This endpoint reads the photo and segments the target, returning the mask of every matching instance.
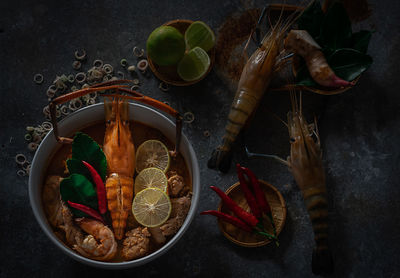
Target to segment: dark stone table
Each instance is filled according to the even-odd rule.
[[[98,57],[117,66],[121,58],[127,58],[129,63],[136,63],[136,59],[131,53],[133,46],[145,47],[145,41],[151,30],[169,20],[177,18],[201,19],[217,30],[228,15],[245,10],[245,6],[261,8],[264,3],[248,1],[1,1],[0,36],[1,81],[0,86],[0,151],[0,277],[72,277],[94,275],[144,277],[167,275],[177,277],[199,276],[242,277],[311,277],[311,251],[314,245],[311,226],[300,192],[287,168],[274,161],[265,159],[248,159],[238,152],[234,159],[254,169],[258,176],[274,184],[283,194],[287,204],[288,212],[286,224],[280,236],[280,248],[270,245],[252,250],[235,246],[222,236],[213,218],[196,216],[183,238],[166,254],[145,266],[120,272],[100,270],[83,265],[66,256],[51,243],[41,230],[31,211],[28,195],[28,178],[15,175],[18,168],[14,161],[15,154],[23,152],[31,161],[33,154],[27,150],[24,138],[26,126],[39,124],[44,120],[42,110],[48,101],[44,93],[57,74],[72,73],[73,54],[76,49],[85,48],[91,61]],[[361,78],[356,87],[343,94],[330,97],[304,93],[305,106],[318,116],[327,177],[331,223],[332,250],[335,260],[335,277],[398,277],[400,273],[400,216],[399,141],[400,136],[399,35],[400,17],[399,1],[372,1],[372,22],[376,31],[373,35],[369,50],[374,59],[373,65]],[[227,115],[234,93],[228,89],[213,70],[202,82],[188,88],[174,88],[166,93],[159,90],[157,78],[139,76],[143,84],[140,90],[150,96],[169,103],[181,112],[192,111],[196,121],[185,126],[184,131],[192,143],[199,159],[202,191],[200,199],[199,211],[216,208],[219,200],[207,187],[214,184],[225,189],[237,179],[233,170],[223,175],[206,167],[211,150],[220,143]],[[286,128],[271,115],[271,111],[284,119],[289,107],[289,94],[271,92],[265,96],[248,131],[248,143],[252,150],[286,157],[290,151]],[[32,80],[35,73],[43,73],[45,81],[43,85],[35,85]],[[203,136],[206,129],[211,133],[210,137]]]

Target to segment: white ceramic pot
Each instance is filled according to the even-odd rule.
[[[86,258],[73,251],[57,238],[47,220],[42,206],[41,193],[45,177],[45,172],[49,162],[49,158],[53,155],[59,146],[54,136],[53,131],[50,131],[42,142],[36,152],[31,167],[29,181],[29,190],[30,202],[35,216],[42,229],[49,239],[65,253],[74,259],[78,261],[92,266],[111,269],[121,269],[139,266],[147,263],[167,252],[182,236],[189,226],[195,215],[199,199],[200,189],[200,174],[197,157],[194,151],[186,136],[182,135],[180,150],[187,164],[192,181],[193,196],[189,212],[182,226],[175,236],[171,239],[161,248],[145,257],[131,261],[114,263],[97,261]],[[60,136],[71,136],[74,132],[104,119],[104,105],[101,103],[81,109],[76,112],[71,114],[59,122],[59,126]],[[146,124],[159,130],[171,141],[175,143],[175,124],[164,115],[153,109],[143,105],[135,103],[130,103],[130,118]]]

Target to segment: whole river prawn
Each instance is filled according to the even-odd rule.
[[[328,230],[329,226],[328,219],[328,205],[326,193],[325,174],[322,161],[322,153],[318,131],[316,123],[309,125],[303,115],[301,108],[301,96],[299,106],[297,103],[295,92],[291,92],[292,111],[287,114],[288,122],[287,124],[289,133],[291,146],[290,155],[287,160],[287,165],[300,189],[312,224],[316,246],[313,252],[312,259],[312,271],[316,274],[327,274],[333,272],[333,262],[328,243]]]
[[[228,121],[226,125],[222,143],[217,149],[213,151],[212,155],[208,163],[208,168],[216,168],[223,172],[228,172],[231,161],[231,149],[238,135],[256,110],[261,99],[269,85],[273,74],[279,67],[280,64],[278,58],[284,39],[285,33],[291,25],[294,19],[292,18],[283,24],[280,18],[273,28],[263,38],[260,45],[248,60],[244,67],[239,81],[238,86],[228,117]]]

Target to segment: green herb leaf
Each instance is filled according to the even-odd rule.
[[[342,3],[335,2],[328,10],[322,24],[321,30],[320,40],[323,48],[328,47],[334,49],[345,47],[348,40],[351,39],[352,33],[351,27],[351,23],[344,7]]]
[[[68,159],[67,162],[67,166],[70,174],[80,174],[85,176],[88,180],[92,181],[92,179],[91,175],[89,171],[84,165],[81,160],[73,159]]]
[[[324,14],[322,10],[321,5],[319,0],[314,0],[302,14],[297,21],[298,27],[301,30],[306,30],[317,42],[317,38],[320,34],[321,28],[320,28],[323,22],[324,16]]]
[[[371,31],[363,30],[360,31],[356,33],[353,33],[352,38],[352,43],[351,48],[355,49],[365,54],[367,53],[367,51],[370,39],[371,39],[372,33]]]
[[[69,201],[85,205],[97,210],[98,206],[97,197],[96,191],[92,184],[85,176],[78,174],[72,174],[71,176],[62,180],[60,184],[60,193],[62,199],[66,204],[69,199]],[[82,217],[87,217],[88,215],[79,210],[69,207],[75,216]]]
[[[356,50],[348,48],[342,48],[344,49],[339,49],[335,51],[329,59],[328,62],[331,67],[337,76],[341,77],[343,79],[348,81],[352,81],[368,68],[372,63],[372,58],[368,55]]]
[[[72,159],[80,161],[84,160],[93,166],[97,171],[101,177],[104,182],[106,177],[107,171],[107,163],[106,158],[101,148],[92,138],[85,134],[81,132],[77,132],[74,138],[72,145]],[[76,168],[69,169],[72,174],[75,170],[80,171],[81,168],[77,166]],[[76,172],[82,174],[88,173],[86,172]],[[74,164],[74,162],[71,163]]]

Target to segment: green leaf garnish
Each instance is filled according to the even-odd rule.
[[[66,204],[68,200],[72,202],[82,204],[97,210],[98,207],[97,194],[95,189],[91,182],[84,175],[76,174],[72,174],[71,176],[62,180],[60,184],[60,193],[62,199]],[[87,217],[89,216],[79,210],[69,207],[74,215],[80,217]]]
[[[86,177],[88,173],[90,178],[90,173],[87,171],[83,171],[84,164],[78,165],[79,163],[74,161],[80,161],[84,160],[90,164],[94,167],[101,177],[104,182],[106,177],[107,171],[107,163],[106,158],[99,144],[87,135],[81,132],[77,132],[74,138],[72,145],[72,161],[68,164],[68,168],[71,174],[76,173],[85,175]],[[69,167],[71,164],[71,168]]]
[[[336,49],[345,47],[346,42],[352,37],[351,23],[344,7],[341,3],[335,2],[329,9],[326,14],[323,21],[321,28],[320,40],[322,48],[327,48]]]
[[[297,23],[300,30],[306,30],[313,38],[317,38],[320,34],[320,28],[323,22],[324,16],[324,14],[322,10],[321,5],[319,1],[313,1],[311,5],[306,9],[298,20]]]
[[[361,52],[357,50],[346,48],[342,48],[344,49],[339,49],[333,53],[333,54],[329,59],[329,63],[332,68],[336,74],[338,76],[345,80],[350,81],[354,80],[356,78],[369,67],[372,63],[372,58],[368,55]]]
[[[336,2],[329,7],[325,15],[318,0],[316,0],[306,9],[297,21],[299,28],[307,31],[322,48],[322,51],[329,65],[335,73],[338,76],[345,80],[350,81],[354,80],[372,64],[372,58],[366,54],[372,33],[373,32],[364,30],[352,34],[351,23],[343,4]],[[313,80],[303,59],[296,76],[296,84],[311,87],[322,87]]]
[[[360,31],[352,34],[352,48],[361,52],[365,54],[367,53],[367,51],[370,39],[372,35],[372,31],[362,30]]]

